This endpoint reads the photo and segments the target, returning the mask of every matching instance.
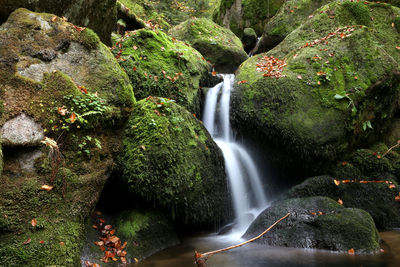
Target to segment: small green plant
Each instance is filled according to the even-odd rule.
[[[78,144],[80,151],[78,151],[79,156],[80,155],[83,153],[84,153],[88,156],[90,156],[91,152],[90,148],[94,146],[98,148],[98,149],[102,149],[101,142],[96,138],[94,138],[90,136],[86,136],[82,138],[82,142]]]
[[[366,128],[373,129],[372,125],[370,121],[371,120],[366,120],[368,121],[364,121],[362,127],[363,131],[365,131],[368,129]]]
[[[358,110],[357,109],[352,98],[350,97],[348,93],[343,93],[345,94],[337,94],[333,97],[337,100],[346,99],[349,101],[348,107],[350,107],[351,105],[352,117],[355,117],[357,113]]]
[[[110,108],[106,105],[106,101],[98,96],[96,92],[95,94],[89,92],[85,94],[79,95],[68,95],[63,97],[66,103],[66,107],[64,106],[54,108],[57,112],[62,118],[60,121],[61,125],[61,129],[69,131],[72,124],[76,124],[76,128],[89,128],[94,126]],[[58,125],[52,125],[54,130],[58,129]],[[55,122],[51,119],[48,123],[52,124]]]

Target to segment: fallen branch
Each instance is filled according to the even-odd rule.
[[[382,156],[382,158],[386,156],[389,152],[395,148],[399,147],[400,145],[400,140],[398,140],[396,144],[388,149]]]
[[[239,247],[254,241],[260,238],[269,231],[276,225],[281,221],[288,217],[291,214],[289,213],[283,217],[278,220],[274,223],[267,229],[259,235],[251,239],[236,245],[221,249],[204,253],[198,253],[196,250],[194,257],[195,257],[195,261],[198,267],[206,267],[206,262],[208,258],[217,253],[225,251]]]

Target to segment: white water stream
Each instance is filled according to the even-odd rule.
[[[203,122],[205,126],[223,153],[226,171],[228,177],[233,203],[235,215],[235,225],[232,233],[232,237],[240,237],[259,213],[267,206],[267,200],[263,188],[262,182],[256,166],[252,158],[245,148],[235,142],[230,124],[229,116],[230,108],[230,97],[235,77],[233,74],[224,74],[222,82],[218,84],[207,92],[204,111]]]

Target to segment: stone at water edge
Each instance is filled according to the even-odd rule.
[[[285,159],[295,159],[292,164],[316,170],[323,165],[336,160],[340,155],[360,146],[368,145],[380,138],[396,112],[400,88],[399,54],[396,48],[400,42],[400,36],[396,29],[392,27],[393,18],[400,15],[400,9],[384,4],[370,4],[366,10],[363,2],[337,1],[325,6],[310,19],[290,34],[278,46],[264,54],[259,54],[245,61],[238,70],[236,81],[246,81],[246,83],[235,82],[235,89],[232,94],[233,110],[233,123],[239,131],[247,134],[261,144],[272,146],[275,150],[274,159],[286,153]],[[264,77],[265,72],[257,70],[257,64],[263,63],[264,56],[285,60],[281,78]],[[352,14],[353,4],[365,11],[361,18]],[[329,18],[328,12],[335,12],[335,18]],[[347,94],[353,100],[338,98]],[[327,42],[322,40],[331,34]],[[367,127],[370,122],[372,129]],[[315,44],[309,45],[316,40]]]
[[[136,196],[167,211],[178,225],[182,225],[192,230],[197,229],[212,228],[216,223],[225,222],[231,218],[230,202],[222,153],[200,121],[182,107],[165,98],[151,97],[138,101],[127,125],[124,141],[124,152],[121,162],[123,175],[122,179],[131,194]]]
[[[179,40],[186,42],[201,53],[205,59],[209,60],[217,72],[228,73],[233,73],[241,63],[247,59],[248,57],[239,38],[228,29],[222,27],[208,19],[202,18],[193,18],[181,23],[169,30],[169,34]]]
[[[262,212],[250,226],[242,238],[248,239],[258,235],[284,215],[290,213],[289,217],[278,224],[266,234],[254,242],[275,246],[281,246],[303,248],[308,248],[327,249],[337,251],[346,252],[350,249],[354,249],[356,253],[375,253],[380,251],[379,241],[380,242],[379,234],[371,217],[368,213],[362,210],[358,209],[345,208],[329,198],[325,197],[311,197],[307,198],[296,198],[275,202],[268,208]]]
[[[330,197],[334,200],[342,200],[344,208],[356,208],[364,210],[368,212],[374,220],[376,227],[381,230],[396,228],[400,227],[400,208],[398,202],[395,201],[395,197],[399,192],[398,185],[394,182],[395,188],[389,188],[389,184],[384,182],[382,183],[360,183],[359,181],[343,184],[335,185],[333,177],[327,176],[320,176],[316,177],[307,178],[304,182],[291,188],[283,197],[284,199],[293,198],[300,198],[318,196]],[[388,179],[385,181],[392,181],[392,179]],[[342,178],[337,180],[341,182]]]

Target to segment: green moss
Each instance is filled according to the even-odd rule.
[[[317,196],[322,196],[329,197],[335,200],[342,199],[344,207],[362,209],[368,212],[372,217],[378,229],[390,229],[400,226],[400,209],[394,197],[398,194],[397,183],[391,178],[387,178],[387,173],[383,172],[376,176],[363,172],[353,161],[349,161],[344,167],[341,162],[336,168],[343,170],[335,173],[334,177],[326,176],[321,176],[308,178],[303,182],[290,189],[284,198],[299,198]],[[379,181],[389,181],[394,182],[395,188],[389,188],[388,184],[384,183],[359,183],[359,181],[369,181],[372,179]],[[355,181],[348,183],[342,183],[338,186],[334,183],[334,179],[340,181],[344,180]]]
[[[199,89],[201,80],[207,75],[209,66],[199,53],[195,50],[181,41],[175,40],[160,31],[156,32],[144,29],[132,32],[119,40],[113,52],[119,58],[121,66],[125,69],[135,89],[136,96],[139,98],[144,98],[150,95],[172,98],[195,113],[199,113],[200,109]]]
[[[212,63],[217,71],[231,73],[236,70],[237,66],[244,61],[248,57],[239,38],[234,35],[230,30],[222,27],[207,19],[201,18],[202,19],[192,18],[176,26],[169,31],[170,35],[178,39],[186,42],[196,49],[208,60]]]
[[[323,157],[332,160],[339,155],[359,145],[370,144],[379,138],[378,130],[387,128],[387,119],[392,117],[396,108],[391,96],[399,94],[399,83],[396,77],[398,53],[393,49],[400,40],[397,31],[391,27],[392,19],[399,13],[399,9],[376,6],[371,8],[370,15],[375,18],[371,25],[374,29],[364,26],[350,27],[343,37],[335,36],[312,46],[306,45],[316,40],[321,40],[338,29],[344,29],[357,23],[356,19],[341,2],[334,2],[316,11],[310,19],[286,37],[284,41],[267,53],[256,56],[244,62],[238,72],[237,81],[246,80],[243,84],[237,85],[233,95],[237,108],[233,111],[246,129],[250,123],[262,142],[266,139],[285,139],[280,144],[287,148],[290,154],[294,152],[307,162],[315,162],[312,157],[316,159]],[[277,79],[265,77],[256,68],[261,56],[273,56],[281,60],[285,59],[287,65],[283,70],[284,77]],[[373,129],[362,129],[369,120]],[[347,94],[348,98],[339,99],[334,96]],[[329,17],[334,14],[334,18]]]
[[[68,23],[60,19],[51,22],[53,15],[33,13],[24,9],[19,9],[10,15],[9,20],[2,25],[1,33],[3,37],[0,47],[0,53],[3,59],[0,63],[1,101],[6,104],[1,114],[0,125],[23,111],[44,127],[46,136],[57,141],[62,157],[58,171],[53,176],[52,171],[57,169],[49,163],[53,155],[45,145],[38,148],[42,154],[34,163],[34,170],[26,172],[21,169],[18,158],[25,153],[25,149],[17,149],[7,150],[3,173],[0,178],[0,240],[1,266],[30,266],[63,265],[74,266],[79,264],[83,238],[85,220],[97,201],[112,164],[113,157],[121,151],[121,120],[129,111],[134,102],[132,88],[127,77],[107,48],[97,40],[97,48],[86,52],[92,56],[82,55],[85,59],[80,66],[78,76],[67,76],[72,65],[65,66],[66,72],[55,70],[44,74],[40,82],[17,74],[21,69],[32,65],[52,61],[51,53],[66,53],[73,42],[77,48],[77,31]],[[95,95],[96,90],[111,111],[99,120],[93,121],[92,127],[82,127],[78,122],[70,123],[69,130],[61,130],[63,122],[70,116],[72,109],[71,103],[64,96],[85,99]],[[79,155],[80,149],[78,145],[89,137],[101,141],[102,148],[92,146],[90,156]],[[78,80],[80,85],[84,85],[91,94],[85,95],[77,86]],[[43,184],[50,184],[55,187],[49,192],[40,189]],[[69,113],[65,115],[59,113],[57,108],[67,108]],[[34,217],[39,223],[33,228],[30,223]],[[82,101],[89,106],[96,101]],[[28,238],[32,239],[29,244],[23,244]],[[42,51],[47,51],[43,57]],[[79,34],[85,34],[86,30]]]
[[[227,211],[225,175],[220,167],[222,163],[221,155],[208,133],[198,120],[191,114],[170,100],[161,98],[150,98],[139,101],[129,121],[124,141],[123,178],[132,193],[141,197],[151,202],[155,201],[160,207],[168,208],[172,217],[180,223],[198,225],[221,219],[221,215]]]
[[[380,240],[378,232],[370,215],[363,210],[343,207],[330,198],[324,197],[306,197],[304,198],[293,198],[272,203],[272,205],[261,213],[248,229],[244,236],[246,238],[254,236],[265,228],[265,225],[270,225],[284,214],[289,212],[292,214],[288,218],[284,220],[272,230],[273,235],[265,236],[255,241],[276,246],[283,246],[307,248],[319,248],[346,252],[352,248],[358,253],[374,253],[378,252],[380,248],[379,243]]]
[[[96,33],[92,30],[88,28],[85,29],[79,33],[79,35],[78,39],[80,43],[90,50],[95,49],[97,48],[100,42],[100,40]]]
[[[398,32],[400,33],[400,17],[396,17],[394,21],[395,26]]]
[[[151,21],[152,24],[157,24],[164,30],[168,30],[172,27],[192,17],[210,17],[216,4],[214,0],[208,1],[186,0],[182,1],[166,0],[159,2],[144,0],[118,0],[123,4],[130,9],[130,12],[134,13],[136,17],[145,21]]]
[[[357,23],[357,24],[364,25],[368,26],[371,25],[371,17],[368,6],[365,4],[361,2],[344,2],[343,6],[354,16]]]

